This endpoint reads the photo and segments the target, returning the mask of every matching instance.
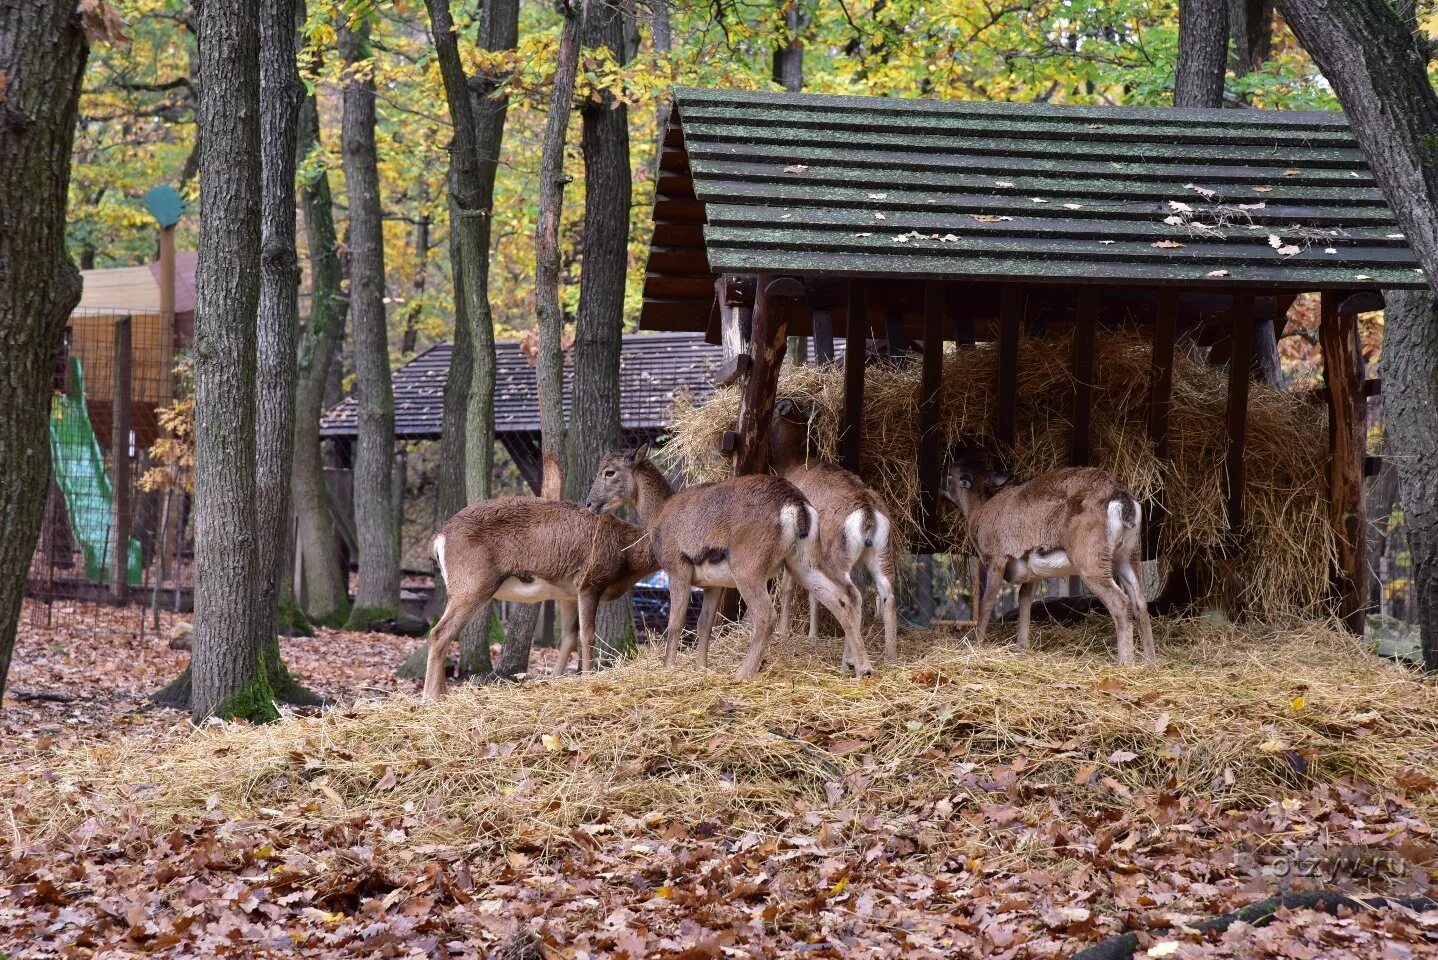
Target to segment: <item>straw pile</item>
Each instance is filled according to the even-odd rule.
[[[797,804],[834,805],[883,817],[949,797],[955,807],[992,802],[954,782],[954,764],[970,764],[981,779],[1019,771],[1045,785],[1033,794],[1049,816],[1124,804],[1120,790],[1168,790],[1238,808],[1260,807],[1317,783],[1363,781],[1405,791],[1438,765],[1438,689],[1368,653],[1340,631],[1320,625],[1288,632],[1166,620],[1158,624],[1162,669],[1150,673],[1112,667],[1112,626],[1098,617],[1072,628],[1039,627],[1032,655],[914,630],[903,637],[903,663],[861,683],[838,674],[838,639],[779,638],[767,673],[751,683],[732,679],[745,636],[728,626],[715,639],[716,670],[662,670],[652,646],[634,663],[588,678],[456,690],[438,704],[402,696],[270,725],[204,728],[163,743],[127,740],[13,761],[0,771],[0,793],[15,799],[13,830],[30,841],[57,837],[89,817],[123,813],[163,827],[207,817],[321,827],[362,818],[406,823],[412,842],[538,847],[569,843],[576,827],[591,832],[714,822],[723,833],[758,830]],[[1438,801],[1420,786],[1409,790],[1420,816],[1434,824]]]
[[[1237,599],[1249,614],[1268,618],[1320,615],[1336,545],[1328,517],[1324,479],[1328,458],[1325,408],[1295,395],[1255,383],[1250,393],[1246,469],[1248,531],[1242,550],[1231,550],[1222,487],[1226,437],[1226,375],[1183,349],[1176,355],[1168,464],[1154,456],[1147,434],[1151,352],[1148,339],[1116,332],[1097,339],[1092,438],[1095,462],[1113,472],[1146,506],[1159,497],[1173,510],[1162,527],[1161,557],[1171,564],[1207,559],[1243,592]],[[919,364],[879,363],[866,369],[863,477],[892,504],[898,536],[912,542],[920,494],[917,470]],[[1073,391],[1071,338],[1024,338],[1020,343],[1016,445],[1008,462],[1019,479],[1067,464]],[[944,449],[963,444],[993,458],[1000,452],[990,432],[996,401],[996,348],[990,343],[945,354],[940,421]],[[737,421],[739,394],[731,388],[697,408],[681,396],[673,413],[665,457],[695,481],[721,479],[730,470],[718,444]],[[843,405],[842,367],[785,368],[777,394],[813,405],[817,412],[811,427],[811,446],[824,458],[836,458]],[[961,517],[943,501],[940,524],[957,555],[969,552]]]

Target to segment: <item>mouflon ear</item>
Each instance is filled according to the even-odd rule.
[[[646,442],[632,452],[629,456],[630,461],[636,465],[647,461],[649,456],[649,444]]]
[[[791,416],[797,412],[797,405],[795,401],[790,398],[780,398],[775,402],[774,411],[783,416]]]
[[[1012,474],[1006,471],[994,471],[990,476],[990,483],[996,489],[1000,489],[1013,481]]]

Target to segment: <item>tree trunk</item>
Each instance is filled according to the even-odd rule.
[[[417,350],[418,332],[417,323],[422,310],[422,302],[427,283],[427,272],[431,222],[427,213],[420,216],[413,225],[412,240],[412,254],[415,264],[415,271],[411,283],[410,301],[407,305],[405,323],[402,337],[401,354],[407,361]],[[419,200],[422,204],[428,200],[424,182],[420,181],[417,187]]]
[[[1222,107],[1229,23],[1227,0],[1180,0],[1179,49],[1175,80],[1174,103],[1175,107]]]
[[[1438,671],[1438,314],[1431,291],[1391,291],[1386,295],[1385,338],[1380,363],[1384,389],[1384,409],[1398,474],[1404,522],[1407,533],[1425,668]]]
[[[559,296],[560,278],[559,232],[565,176],[563,170],[564,150],[577,72],[580,29],[585,18],[584,0],[561,4],[563,21],[543,141],[539,171],[538,219],[535,244],[536,256],[535,304],[538,317],[539,346],[536,379],[541,421],[542,495],[556,500],[563,496],[567,440],[563,398],[563,314]]]
[[[327,172],[321,170],[300,189],[310,260],[311,295],[309,316],[298,344],[293,479],[293,497],[301,548],[304,610],[311,622],[336,627],[343,625],[349,610],[347,575],[339,566],[335,548],[335,531],[326,490],[319,426],[325,403],[325,393],[336,354],[344,335],[346,303],[342,293],[342,273],[333,214],[331,188]],[[302,104],[299,121],[299,151],[304,156],[320,145],[316,99],[312,95]]]
[[[500,680],[512,680],[519,674],[528,672],[535,631],[543,604],[522,604],[513,609],[506,627],[506,637],[498,658],[493,667],[493,678]]]
[[[1385,0],[1352,0],[1338,5],[1321,0],[1277,0],[1278,9],[1334,90],[1377,181],[1431,283],[1438,274],[1438,101],[1429,79],[1423,49]],[[1438,480],[1437,384],[1438,340],[1431,290],[1418,293],[1390,293],[1383,354],[1385,411],[1399,468],[1401,497],[1407,522],[1426,665],[1438,670],[1438,521],[1434,514]]]
[[[0,478],[0,649],[0,699],[4,692],[30,562],[38,538],[50,476],[48,424],[57,358],[70,312],[79,301],[82,281],[65,248],[65,221],[77,107],[88,50],[73,0],[29,0],[0,7],[0,75],[6,78],[5,96],[0,98]]]
[[[206,3],[199,10],[200,104],[200,240],[196,275],[195,406],[195,621],[189,709],[197,720],[212,716],[269,719],[277,716],[253,627],[262,581],[257,556],[256,473],[256,329],[261,251],[258,0],[234,0],[230,3]]]
[[[670,0],[650,0],[650,7],[652,14],[652,38],[653,50],[656,55],[668,58],[671,52],[673,39],[671,17]],[[663,154],[665,134],[672,107],[671,99],[662,93],[657,99],[657,117],[656,128],[658,141],[651,170],[652,179],[657,186]]]
[[[572,443],[565,497],[577,500],[588,486],[602,456],[618,447],[622,438],[619,383],[628,255],[632,173],[630,163],[627,108],[605,92],[598,101],[586,102],[581,110],[582,148],[586,173],[582,271],[573,358],[574,368],[571,428]],[[632,605],[629,595],[601,607],[596,616],[596,631],[601,661],[635,653]],[[584,46],[609,49],[620,63],[625,62],[625,15],[619,7],[605,4],[590,8],[584,27]]]
[[[385,302],[385,264],[375,136],[375,84],[366,66],[354,67],[371,56],[368,20],[361,20],[340,29],[340,49],[348,70],[343,92],[342,149],[349,207],[351,272],[350,292],[356,381],[357,437],[353,477],[355,520],[359,552],[359,571],[356,600],[345,628],[364,631],[377,621],[394,616],[400,608],[400,547],[392,505],[393,463],[395,452],[393,395],[390,374]]]
[[[801,34],[808,23],[808,17],[803,14],[798,0],[783,0],[782,5],[784,17],[784,41],[775,47],[772,58],[772,80],[789,92],[799,92],[803,85],[803,66],[804,46]]]
[[[283,662],[278,639],[278,615],[289,563],[296,365],[297,296],[300,274],[296,248],[295,184],[298,111],[305,94],[296,65],[298,27],[296,0],[262,0],[260,33],[261,239],[260,286],[257,330],[256,553],[260,587],[254,614],[254,627],[272,691],[280,701],[315,706],[321,699],[296,683]]]
[[[1230,32],[1233,42],[1231,63],[1236,75],[1241,75],[1258,70],[1270,56],[1272,44],[1272,31],[1274,11],[1273,0],[1230,0]]]

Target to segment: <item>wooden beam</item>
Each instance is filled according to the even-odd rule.
[[[1024,289],[1019,283],[1004,284],[1001,294],[998,357],[997,408],[995,412],[995,424],[994,435],[1006,458],[1011,456],[1016,437],[1018,355],[1024,304]]]
[[[1091,462],[1091,429],[1095,355],[1095,341],[1098,317],[1098,289],[1093,286],[1084,286],[1079,293],[1073,346],[1072,371],[1074,382],[1074,400],[1070,450],[1070,465],[1087,467]]]
[[[1155,457],[1161,460],[1169,460],[1168,428],[1172,399],[1174,354],[1177,335],[1178,301],[1177,290],[1159,290],[1152,347],[1148,432]],[[1157,557],[1160,532],[1167,511],[1161,497],[1151,508],[1146,529],[1146,556],[1151,559]]]
[[[723,363],[716,373],[714,381],[716,385],[725,386],[733,384],[746,378],[752,367],[752,359],[749,354],[739,354]]]
[[[859,474],[862,464],[862,428],[864,397],[864,382],[867,341],[869,335],[867,289],[865,281],[856,278],[849,283],[846,341],[844,421],[840,441],[841,463],[849,470]]]
[[[812,314],[812,330],[815,362],[820,364],[832,362],[835,357],[835,349],[832,312],[826,308],[815,308]]]
[[[130,315],[117,320],[114,327],[114,374],[111,430],[112,476],[113,480],[110,540],[111,589],[113,602],[124,603],[128,598],[128,576],[131,476],[130,443],[132,399],[132,323]]]
[[[1362,635],[1365,624],[1369,578],[1365,539],[1366,525],[1363,496],[1366,445],[1366,402],[1364,394],[1364,364],[1359,343],[1355,314],[1339,310],[1338,295],[1326,290],[1320,300],[1320,338],[1329,415],[1329,465],[1327,483],[1330,520],[1337,540],[1338,556],[1332,582],[1339,616],[1351,632]]]
[[[1250,380],[1249,371],[1251,360],[1254,323],[1254,294],[1240,292],[1233,296],[1232,327],[1232,352],[1229,359],[1227,411],[1226,416],[1228,443],[1225,461],[1224,486],[1229,531],[1235,547],[1241,544],[1245,526],[1245,480],[1244,463],[1247,423],[1247,410]]]
[[[744,278],[727,274],[715,279],[715,296],[719,305],[721,340],[724,361],[728,362],[749,352],[752,333],[752,286],[747,285]]]
[[[795,278],[760,274],[753,314],[752,363],[750,373],[745,381],[738,426],[738,448],[734,453],[734,475],[765,473],[770,455],[769,436],[778,379],[787,347],[787,333],[790,316],[804,294],[803,284]]]
[[[918,463],[920,486],[920,515],[917,519],[927,549],[932,550],[938,543],[937,521],[943,455],[939,425],[944,341],[943,329],[947,311],[946,289],[942,280],[930,280],[925,283],[922,371],[919,411],[920,441]]]
[[[917,348],[908,335],[906,328],[902,311],[894,308],[884,310],[885,339],[889,355],[908,352],[917,352]]]

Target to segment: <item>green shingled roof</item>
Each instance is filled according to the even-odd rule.
[[[1421,287],[1426,284],[1340,113],[1075,107],[680,89],[674,94],[677,125],[667,141],[655,215],[658,226],[645,299],[702,298],[703,278],[718,273],[775,270],[811,275],[949,278],[1304,290]]]

